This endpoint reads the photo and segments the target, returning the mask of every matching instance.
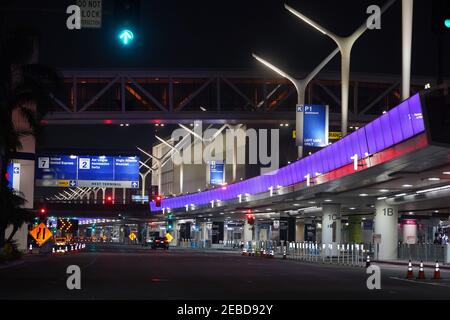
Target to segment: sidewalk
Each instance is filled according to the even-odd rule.
[[[395,265],[406,266],[408,265],[409,260],[374,260],[373,262],[375,263],[379,263]],[[443,261],[438,261],[439,263],[439,268],[441,269],[450,270],[450,265],[445,265]],[[435,262],[423,262],[423,266],[427,268],[435,268]],[[418,267],[420,263],[420,261],[415,261],[411,260],[413,267]]]

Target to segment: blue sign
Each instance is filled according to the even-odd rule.
[[[222,163],[218,163],[214,161],[213,160],[210,164],[210,184],[215,185],[222,185],[224,181],[224,164]]]
[[[99,187],[106,188],[110,187],[125,188],[139,188],[139,157],[134,156],[130,157],[112,156],[76,156],[59,155],[55,156],[38,156],[36,172],[36,186],[63,187]]]
[[[14,166],[12,162],[10,162],[7,167],[7,174],[8,184],[8,188],[13,188],[13,184],[14,170]]]
[[[303,138],[304,146],[313,147],[324,147],[328,145],[328,106],[322,105],[303,105],[304,117],[304,136]]]

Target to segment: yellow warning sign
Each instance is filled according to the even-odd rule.
[[[329,140],[338,140],[342,138],[342,133],[340,132],[329,132]]]
[[[32,230],[30,231],[30,235],[35,239],[39,246],[40,246],[50,239],[53,235],[51,231],[46,227],[44,223],[40,223],[39,225]]]
[[[165,238],[166,236],[167,241],[170,242],[173,240],[173,236],[169,233],[166,233]]]
[[[129,239],[132,241],[134,241],[136,238],[135,232],[134,234],[133,232],[129,234]]]
[[[69,187],[69,180],[57,180],[57,186],[60,187]]]

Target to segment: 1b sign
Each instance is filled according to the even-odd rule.
[[[328,145],[328,140],[329,110],[328,106],[324,105],[303,105],[304,119],[304,134],[303,138],[304,146],[313,147],[324,147]],[[297,106],[297,111],[301,112],[299,108],[301,106]]]

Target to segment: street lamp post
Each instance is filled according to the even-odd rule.
[[[412,37],[413,25],[413,0],[402,0],[402,99],[405,100],[410,97],[410,88],[411,66]]]
[[[334,41],[335,41],[341,53],[341,105],[342,109],[341,114],[341,126],[342,136],[347,135],[348,117],[349,84],[351,49],[356,41],[368,28],[366,21],[355,31],[349,37],[342,37],[338,36],[288,5],[284,4],[285,8],[293,14],[325,35],[329,36]],[[396,0],[391,0],[381,8],[381,13],[387,10]]]
[[[298,150],[298,158],[303,158],[303,139],[304,117],[304,112],[303,108],[305,101],[305,95],[306,89],[309,83],[339,51],[338,47],[329,55],[309,74],[305,78],[301,79],[297,79],[282,70],[260,57],[253,53],[252,52],[252,56],[257,60],[281,76],[286,78],[293,84],[296,89],[297,93],[297,106],[303,107],[299,109],[301,110],[296,110],[296,143]]]

